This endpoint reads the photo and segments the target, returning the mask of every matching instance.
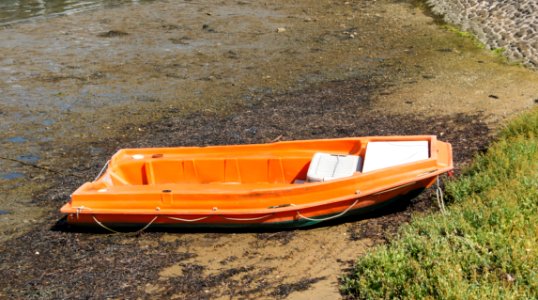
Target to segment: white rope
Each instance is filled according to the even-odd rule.
[[[297,211],[297,215],[301,218],[312,221],[320,222],[329,220],[337,218],[342,216],[347,213],[350,209],[356,205],[359,200],[360,199],[356,199],[354,203],[352,204],[345,210],[339,214],[325,218],[320,219],[310,218],[305,216],[300,213],[300,211]]]
[[[249,218],[234,218],[222,216],[225,219],[235,221],[251,221],[263,219],[273,215],[274,214],[270,214],[263,216],[259,217]]]
[[[206,219],[210,216],[205,216],[200,218],[192,219],[185,219],[181,218],[173,217],[168,216],[167,218],[174,220],[185,222],[195,222]]]
[[[86,209],[88,210],[92,210],[91,208],[83,206],[79,206],[81,207],[73,207],[76,208],[76,218],[78,221],[80,213],[84,210]]]
[[[123,233],[110,228],[105,225],[96,219],[96,217],[92,215],[93,220],[99,225],[103,228],[113,233]],[[135,233],[139,233],[147,229],[158,217],[159,216],[155,216],[149,223],[139,230],[134,232]]]
[[[141,229],[135,232],[135,233],[139,233],[147,229],[158,217],[159,216],[155,216],[148,224]]]
[[[444,194],[441,188],[440,182],[440,178],[438,177],[437,176],[436,193],[436,198],[437,204],[440,210],[443,214],[446,214],[446,210],[444,200]]]
[[[95,181],[101,176],[108,166],[110,162],[110,160],[107,160],[107,161],[98,174],[93,181]]]
[[[121,233],[119,232],[114,230],[108,227],[96,219],[95,216],[92,216],[93,220],[99,225],[103,228],[111,232],[116,233]]]

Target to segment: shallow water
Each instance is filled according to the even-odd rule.
[[[150,0],[88,0],[84,1],[76,0],[0,0],[0,25],[4,25],[18,22],[18,21],[31,19],[36,17],[75,13],[85,10],[99,8],[106,8],[118,5],[124,3],[134,3],[147,2]]]

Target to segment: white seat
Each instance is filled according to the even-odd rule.
[[[389,142],[368,142],[364,159],[364,165],[362,171],[364,173],[376,170],[390,167],[426,159],[429,159],[429,146],[428,141],[393,141]]]
[[[356,172],[360,171],[362,161],[361,157],[353,155],[337,155],[317,152],[314,156],[310,164],[307,174],[307,181],[312,182],[321,182],[341,178],[350,177]]]

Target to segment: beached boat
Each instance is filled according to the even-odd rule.
[[[112,230],[124,227],[143,229],[150,227],[259,228],[289,228],[305,226],[382,207],[404,196],[431,186],[440,174],[450,171],[453,167],[451,145],[437,140],[436,136],[390,136],[291,141],[263,144],[197,147],[123,149],[117,152],[94,181],[85,183],[72,194],[70,201],[61,208],[61,212],[67,214],[68,224],[98,226]]]

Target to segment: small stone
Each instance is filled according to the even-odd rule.
[[[36,250],[35,255],[39,255],[40,253],[41,252],[37,251]]]
[[[280,27],[276,29],[277,34],[278,33],[282,33],[286,31],[286,28],[282,27]]]

